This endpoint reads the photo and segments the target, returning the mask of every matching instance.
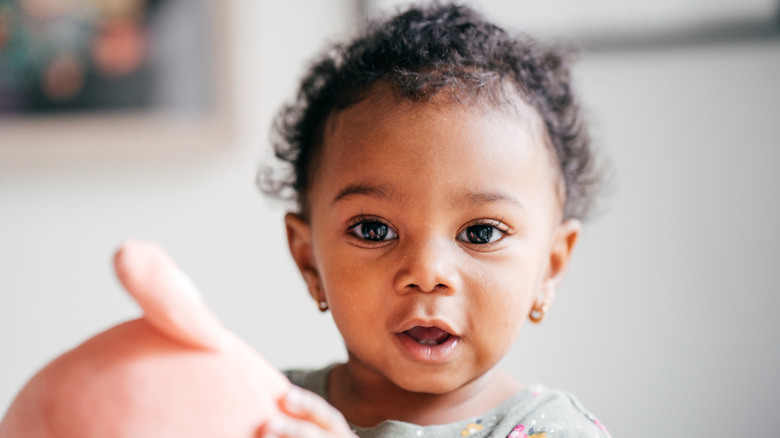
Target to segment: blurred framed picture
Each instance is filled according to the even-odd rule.
[[[650,2],[628,2],[620,0],[556,0],[534,1],[500,0],[464,0],[492,20],[510,30],[527,32],[536,37],[544,39],[558,40],[562,38],[588,50],[633,50],[638,48],[674,46],[740,39],[776,38],[780,21],[780,3],[776,0],[722,0],[715,2],[707,0],[657,0]],[[417,2],[413,0],[362,0],[364,15],[371,16]]]
[[[107,130],[106,122],[119,121],[125,136],[132,135],[134,130],[162,132],[166,120],[171,127],[201,131],[213,123],[224,124],[228,118],[226,81],[221,78],[228,73],[224,36],[226,15],[218,3],[198,0],[0,0],[0,130],[12,135],[16,128],[23,130],[27,139],[33,141],[30,125],[40,125],[48,130],[65,129],[72,135],[82,130],[73,128],[80,124],[90,126],[100,119],[103,131]]]

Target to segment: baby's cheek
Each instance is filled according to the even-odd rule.
[[[522,293],[519,283],[516,288],[508,288],[505,282],[496,281],[483,284],[483,289],[476,294],[471,294],[470,312],[472,324],[478,331],[484,344],[485,354],[492,356],[498,355],[502,356],[509,349],[524,325],[531,303],[530,294]]]

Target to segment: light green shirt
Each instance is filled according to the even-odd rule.
[[[609,434],[596,418],[584,409],[574,396],[565,392],[547,389],[536,384],[515,394],[498,406],[476,417],[457,422],[442,425],[420,426],[406,422],[391,420],[385,421],[374,427],[368,428],[352,426],[353,430],[362,438],[403,437],[444,438],[466,437],[477,438],[489,437],[514,438],[610,438]],[[334,365],[318,370],[292,370],[284,372],[293,384],[313,392],[328,400],[327,389],[328,374]]]

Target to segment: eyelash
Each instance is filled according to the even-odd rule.
[[[487,219],[480,219],[467,226],[460,231],[457,236],[458,240],[468,244],[483,247],[491,246],[496,244],[510,234],[510,230],[505,226],[501,220],[496,221]],[[490,227],[491,232],[490,233],[489,239],[493,237],[493,232],[498,230],[499,235],[497,239],[482,243],[468,241],[467,232],[474,227]]]
[[[389,241],[398,239],[397,232],[388,224],[384,221],[376,217],[360,215],[349,222],[346,228],[346,233],[362,242],[370,244],[381,244]],[[483,247],[491,246],[496,244],[510,234],[510,230],[505,226],[501,220],[479,219],[458,232],[456,239],[467,244]],[[475,234],[474,227],[489,227],[490,232],[487,238],[488,242],[473,242],[469,240],[469,230]],[[383,231],[377,234],[378,240],[371,239],[366,237],[365,231],[359,228],[366,224],[378,224],[385,228]],[[494,231],[498,231],[499,235],[495,240],[492,240]]]
[[[360,215],[349,222],[346,228],[346,232],[351,236],[363,242],[370,244],[381,244],[398,238],[396,231],[384,221],[375,217]],[[367,238],[363,235],[358,234],[358,228],[366,224],[379,224],[385,228],[384,233],[379,236],[381,240],[375,240]],[[390,238],[386,238],[389,234]]]

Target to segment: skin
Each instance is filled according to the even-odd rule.
[[[581,229],[578,220],[562,220],[561,177],[537,114],[520,101],[484,105],[478,101],[455,102],[443,94],[424,104],[397,99],[393,93],[379,85],[371,97],[332,115],[326,123],[322,146],[310,185],[308,220],[292,213],[286,216],[289,247],[315,301],[327,303],[347,348],[348,362],[336,367],[329,377],[329,400],[352,425],[373,426],[389,418],[423,425],[447,423],[475,416],[497,405],[524,386],[495,366],[511,347],[531,310],[551,303]],[[288,414],[273,421],[276,436],[289,436],[282,431],[309,426],[307,436],[334,436],[340,417],[329,423],[302,412],[295,415]],[[403,332],[415,325],[444,329],[449,335],[446,352],[427,354]]]
[[[209,438],[214,437],[249,438],[261,432],[261,426],[277,413],[277,405],[312,397],[292,390],[289,381],[248,345],[221,325],[205,304],[195,286],[158,245],[149,242],[127,241],[115,256],[115,270],[122,284],[144,311],[144,316],[108,329],[55,359],[33,377],[19,393],[0,423],[0,438],[43,438],[66,437],[97,438],[168,437]]]

